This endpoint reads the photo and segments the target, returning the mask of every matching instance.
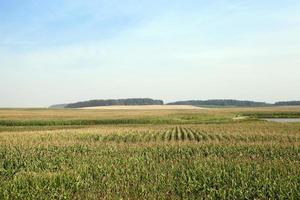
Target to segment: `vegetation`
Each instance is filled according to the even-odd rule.
[[[91,107],[102,106],[121,105],[162,105],[164,104],[162,100],[155,100],[148,98],[133,98],[129,99],[119,99],[99,100],[93,100],[80,102],[68,104],[61,104],[50,106],[53,108],[74,108]]]
[[[169,103],[166,105],[188,105],[210,107],[257,107],[280,106],[300,106],[300,101],[295,101],[277,102],[273,104],[264,102],[248,101],[244,101],[229,99],[213,99],[211,100],[196,100],[178,101]],[[72,108],[93,107],[100,106],[123,105],[164,105],[164,102],[161,100],[155,100],[147,98],[138,98],[134,99],[121,99],[113,100],[115,99],[107,100],[93,100],[74,103],[68,104],[59,104],[50,106],[50,108]]]
[[[275,105],[280,106],[299,106],[300,105],[300,101],[284,101],[286,102],[282,101],[284,102],[276,102]]]
[[[229,106],[248,107],[253,107],[263,106],[267,106],[271,105],[264,102],[245,101],[234,100],[230,100],[224,99],[225,100],[219,99],[215,99],[217,100],[197,100],[181,101],[170,103],[168,104],[171,105],[185,105],[204,106]]]
[[[245,112],[241,114],[244,116],[248,116],[248,117],[260,119],[260,118],[264,119],[262,118],[300,118],[300,112]]]
[[[52,108],[57,108],[57,109],[61,108],[65,108],[68,104],[56,104],[49,107]]]
[[[33,121],[56,122],[106,120],[116,120],[106,124],[96,125],[85,124],[67,125],[63,123],[41,126],[37,123],[25,124],[21,126],[0,124],[0,199],[299,199],[300,192],[300,123],[277,123],[253,120],[228,120],[245,113],[292,113],[287,108],[234,109],[219,109],[175,111],[120,111],[84,110],[36,110],[32,109],[18,110],[0,110],[0,118],[5,121],[9,120],[14,123],[24,120],[24,116]],[[140,119],[156,119],[162,123],[135,123]],[[293,112],[300,113],[300,109],[293,108]],[[175,119],[185,121],[185,123],[176,123]],[[128,120],[126,125],[117,120]],[[202,123],[207,119],[211,123]]]

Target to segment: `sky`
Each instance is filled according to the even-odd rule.
[[[147,97],[164,100],[168,102],[178,100],[201,99],[234,99],[272,102],[290,100],[300,100],[300,0],[134,0],[0,0],[0,107],[43,107],[53,104],[74,102],[93,99],[128,98]]]

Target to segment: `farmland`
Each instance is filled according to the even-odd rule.
[[[148,110],[136,109],[109,110],[49,109],[0,109],[0,199],[299,199],[300,192],[300,123],[277,123],[263,121],[260,117],[300,117],[300,107],[266,107],[268,108],[178,109],[154,109]]]

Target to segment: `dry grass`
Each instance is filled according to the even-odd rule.
[[[194,110],[203,109],[207,109],[209,108],[195,107],[197,106],[183,105],[144,105],[142,106],[139,105],[135,106],[106,106],[90,107],[80,108],[83,109],[88,109],[113,110]]]
[[[120,119],[129,118],[154,117],[159,117],[171,115],[182,114],[188,113],[191,114],[196,114],[207,113],[207,111],[203,109],[193,109],[187,110],[181,109],[177,110],[173,109],[148,109],[144,110],[140,109],[123,109],[119,110],[111,109],[0,109],[0,119],[8,119],[12,120],[17,119],[15,120],[22,119],[22,120],[29,119],[35,119],[39,120],[46,119]]]
[[[186,115],[210,116],[229,117],[233,118],[237,113],[246,112],[300,112],[300,107],[273,107],[251,108],[221,108],[199,109],[195,109],[192,107],[194,109],[0,109],[0,120],[29,120],[34,119],[38,120],[57,119],[125,119],[130,118],[153,117],[159,117],[181,115]],[[182,106],[178,106],[182,108]]]

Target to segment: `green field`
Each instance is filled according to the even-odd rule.
[[[266,108],[215,108],[204,110],[74,110],[63,109],[59,110],[43,109],[0,109],[0,199],[300,199],[300,123],[276,123],[264,121],[260,118],[271,117],[300,117],[300,107],[268,107]]]

